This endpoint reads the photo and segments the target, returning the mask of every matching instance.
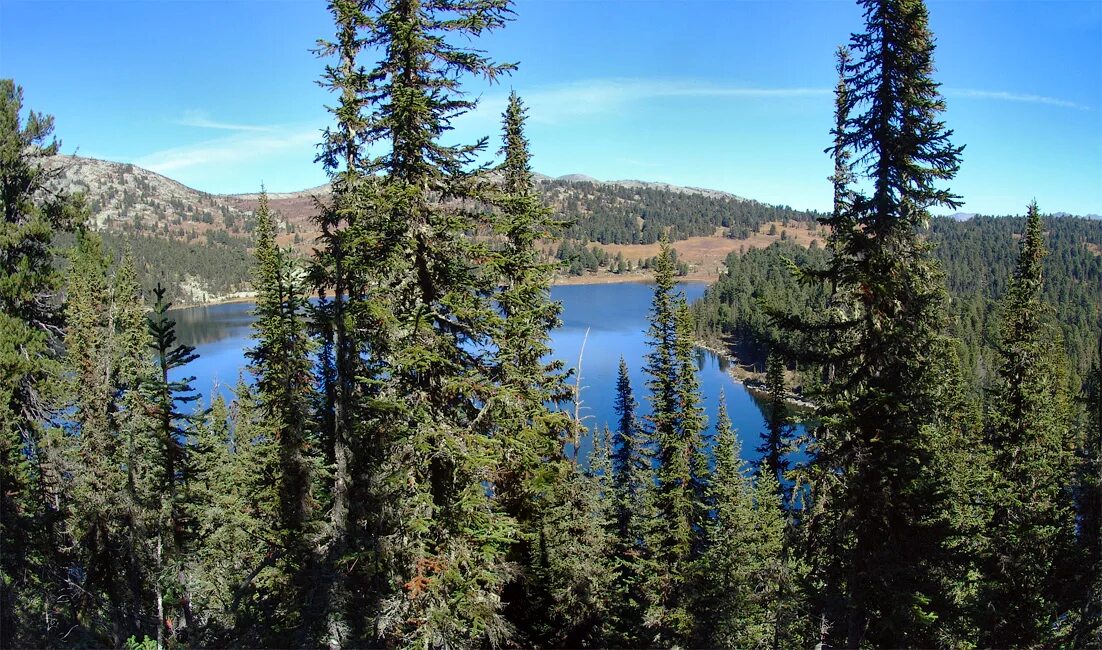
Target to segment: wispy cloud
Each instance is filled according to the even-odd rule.
[[[244,132],[268,132],[272,130],[272,127],[252,125],[239,124],[224,122],[212,119],[206,111],[192,110],[184,111],[183,117],[174,121],[178,125],[185,126],[219,130],[224,130]]]
[[[524,91],[522,97],[529,109],[530,119],[537,122],[556,123],[579,117],[607,114],[629,105],[650,100],[677,98],[699,98],[703,97],[765,99],[829,96],[831,89],[802,87],[784,88],[767,88],[726,85],[687,80],[661,80],[613,78],[585,80]],[[506,106],[507,98],[504,94],[483,97],[476,112],[470,116],[497,119]]]
[[[135,160],[135,164],[162,174],[199,167],[215,167],[240,164],[265,158],[283,152],[308,146],[318,142],[321,137],[317,128],[297,126],[293,127],[269,127],[262,133],[244,132],[150,153]]]
[[[812,98],[830,97],[833,88],[799,87],[758,87],[721,84],[703,81],[666,79],[610,78],[585,80],[550,86],[538,87],[521,91],[522,98],[529,110],[529,119],[534,122],[554,124],[566,122],[580,118],[607,115],[647,101],[683,98],[705,98],[758,100]],[[1090,111],[1090,107],[1069,100],[1033,94],[960,88],[943,88],[944,94],[951,97],[1036,104]],[[498,120],[507,103],[507,95],[503,92],[482,97],[476,110],[463,118],[474,120]]]
[[[991,91],[962,88],[944,88],[944,94],[948,97],[955,97],[981,99],[1046,105],[1079,110],[1090,110],[1089,107],[1069,100],[1033,94],[1008,92],[1004,91]]]

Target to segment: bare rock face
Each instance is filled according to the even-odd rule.
[[[58,188],[84,195],[91,214],[91,227],[100,230],[150,235],[201,243],[208,240],[216,232],[222,231],[227,236],[245,236],[251,232],[252,209],[246,201],[230,196],[213,195],[190,188],[166,177],[133,165],[75,156],[55,156],[47,163],[59,172],[56,181]],[[289,225],[284,219],[280,229],[287,230]]]

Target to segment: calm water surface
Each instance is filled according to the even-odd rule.
[[[570,367],[576,367],[584,339],[581,373],[583,417],[590,428],[615,427],[614,398],[619,359],[622,355],[629,366],[633,388],[643,415],[649,411],[642,368],[647,348],[645,333],[653,286],[640,283],[558,286],[552,288],[552,298],[562,302],[562,326],[552,333],[553,355]],[[184,374],[197,376],[193,386],[204,395],[204,404],[218,390],[228,400],[232,398],[231,390],[246,367],[244,350],[251,345],[252,303],[232,303],[212,306],[178,309],[171,312],[178,325],[177,332],[180,342],[195,346],[200,357],[186,368]],[[710,352],[698,349],[697,361],[703,397],[710,424],[714,426],[719,393],[725,391],[730,416],[742,439],[743,456],[751,460],[759,455],[755,452],[764,423],[761,410],[751,394],[727,375],[725,360]],[[680,286],[690,301],[700,298],[707,286],[703,283],[685,283]]]

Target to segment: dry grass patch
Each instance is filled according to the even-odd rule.
[[[825,244],[818,223],[809,224],[800,222],[783,223],[778,221],[764,224],[758,231],[745,238],[737,239],[728,238],[724,235],[725,229],[717,227],[712,236],[693,237],[672,244],[680,259],[688,263],[692,269],[692,275],[704,279],[715,279],[723,269],[726,257],[733,252],[742,253],[753,248],[764,248],[781,239],[782,233],[786,234],[787,239],[803,246],[809,246],[814,242],[821,246]],[[621,253],[624,258],[635,263],[657,256],[660,251],[660,244],[655,243],[634,245],[616,244],[595,244],[613,256]]]

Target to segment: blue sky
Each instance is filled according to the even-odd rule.
[[[823,151],[830,143],[834,49],[862,26],[860,8],[842,0],[793,1],[519,0],[515,22],[477,43],[500,60],[521,62],[519,71],[499,85],[469,84],[468,89],[483,100],[479,110],[458,120],[453,136],[466,142],[487,134],[495,151],[505,95],[514,87],[530,104],[529,132],[536,170],[553,175],[583,173],[602,179],[634,178],[721,189],[768,202],[817,209],[829,207],[831,162]],[[271,192],[318,186],[326,177],[312,161],[330,98],[316,83],[324,64],[309,52],[316,40],[332,34],[332,23],[321,1],[0,1],[0,74],[25,87],[25,105],[54,115],[65,152],[139,164],[206,192],[249,192],[264,182]],[[1102,214],[1102,3],[1095,1],[932,0],[928,4],[937,44],[937,75],[949,106],[945,119],[965,148],[962,170],[950,186],[966,200],[965,211],[993,214],[1018,213],[1035,197],[1043,210]]]

